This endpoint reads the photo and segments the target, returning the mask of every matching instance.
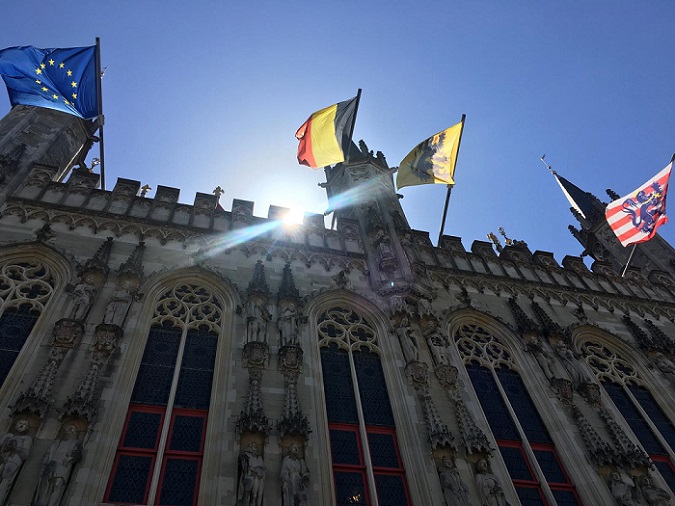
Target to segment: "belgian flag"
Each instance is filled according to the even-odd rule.
[[[322,167],[344,161],[349,147],[349,143],[354,124],[359,95],[350,99],[330,106],[313,113],[309,118],[297,131],[295,136],[299,141],[297,157],[299,163],[314,168]]]

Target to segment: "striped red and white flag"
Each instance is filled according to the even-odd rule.
[[[628,195],[612,202],[606,207],[605,214],[607,221],[621,243],[624,247],[633,244],[648,241],[656,234],[657,228],[668,221],[666,214],[666,195],[673,162],[639,188]]]

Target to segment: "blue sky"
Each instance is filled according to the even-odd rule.
[[[255,201],[254,214],[266,217],[269,205],[296,206],[321,214],[328,206],[324,191],[316,185],[325,180],[324,173],[297,164],[295,130],[315,111],[364,91],[353,138],[365,140],[370,149],[382,151],[392,167],[425,138],[467,117],[445,232],[462,237],[465,248],[501,226],[510,237],[526,241],[532,250],[552,251],[558,260],[583,251],[566,227],[575,223],[564,197],[540,159],[541,154],[562,175],[607,203],[605,187],[626,195],[666,166],[675,149],[672,28],[675,17],[675,2],[667,1],[439,1],[260,1],[256,2],[149,0],[102,2],[24,0],[4,5],[0,46],[66,47],[91,45],[101,37],[102,64],[109,66],[103,81],[107,188],[112,188],[118,176],[181,189],[180,202],[192,203],[196,192],[210,193],[219,184],[225,191],[220,203],[229,211],[233,198]],[[413,228],[428,231],[436,243],[445,195],[445,186],[402,188],[404,210]],[[660,228],[661,236],[675,244],[675,223]],[[10,110],[6,92],[0,93],[0,115]]]

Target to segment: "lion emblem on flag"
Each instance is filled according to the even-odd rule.
[[[665,206],[665,197],[663,189],[659,183],[655,182],[650,186],[638,192],[634,198],[628,198],[622,203],[623,212],[629,215],[634,226],[638,231],[649,234],[653,231],[659,216],[662,214]]]

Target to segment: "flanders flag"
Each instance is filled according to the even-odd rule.
[[[440,184],[455,185],[454,174],[464,120],[459,123],[430,137],[415,147],[403,160],[399,165],[396,184],[399,189],[403,187],[426,184]]]
[[[313,168],[317,168],[337,163],[344,161],[349,144],[349,132],[353,124],[357,103],[358,96],[349,100],[338,103],[313,113],[309,118],[297,131],[295,136],[299,141],[297,157],[299,163]]]

